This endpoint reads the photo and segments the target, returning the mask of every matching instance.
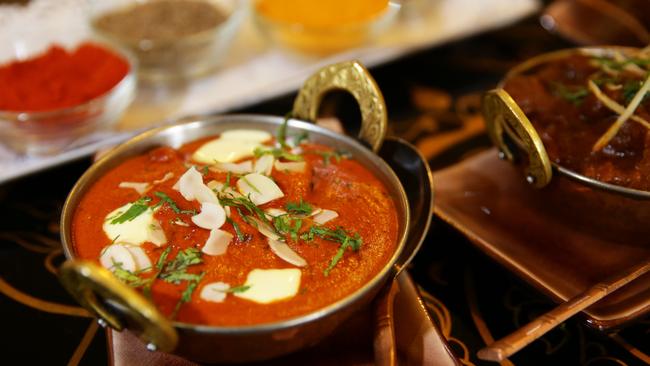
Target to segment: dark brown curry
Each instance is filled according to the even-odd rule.
[[[650,59],[649,55],[643,52],[627,53],[615,51],[610,54],[602,55],[583,53],[554,58],[511,77],[505,81],[504,88],[514,99],[535,127],[543,142],[550,159],[562,166],[603,182],[650,191],[650,98],[648,98]]]

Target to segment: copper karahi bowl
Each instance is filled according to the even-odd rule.
[[[543,140],[549,138],[549,134],[541,132],[536,128],[524,111],[531,107],[518,104],[515,100],[504,88],[513,78],[532,72],[537,68],[549,63],[578,55],[602,59],[623,57],[633,59],[647,56],[646,51],[634,48],[612,47],[589,47],[563,50],[540,55],[526,61],[512,69],[498,85],[497,88],[486,93],[483,100],[483,112],[490,138],[499,151],[500,158],[523,166],[525,181],[535,188],[543,188],[539,195],[541,207],[545,207],[552,211],[552,215],[567,215],[578,218],[585,227],[604,237],[634,243],[645,243],[650,230],[647,224],[650,220],[650,191],[587,175],[562,163],[562,156],[549,157],[548,148]],[[630,119],[624,123],[636,123]],[[536,103],[534,97],[528,100]],[[558,115],[563,112],[555,111]],[[531,115],[531,119],[538,117]]]
[[[386,131],[386,117],[384,101],[376,84],[363,66],[355,62],[346,62],[323,68],[306,82],[295,101],[293,115],[296,119],[288,120],[289,133],[308,132],[312,141],[347,150],[359,162],[372,172],[386,187],[395,204],[398,217],[398,238],[396,250],[390,259],[377,274],[360,288],[339,301],[305,315],[277,322],[246,326],[211,326],[172,322],[162,315],[149,301],[96,264],[76,259],[72,244],[72,218],[81,198],[94,182],[105,173],[127,159],[159,146],[176,147],[205,136],[211,136],[232,128],[242,128],[275,131],[283,121],[283,117],[252,115],[228,115],[194,119],[170,126],[154,129],[139,135],[112,150],[92,166],[77,182],[67,199],[62,213],[61,234],[64,250],[68,261],[62,266],[60,276],[62,283],[73,295],[77,301],[106,324],[118,330],[126,329],[136,334],[146,344],[148,349],[168,352],[197,361],[209,363],[232,362],[245,362],[268,359],[289,353],[314,344],[328,335],[343,321],[373,299],[388,279],[392,277],[411,253],[404,250],[409,224],[409,208],[405,192],[398,178],[384,160],[375,153],[381,145]],[[359,138],[367,147],[355,139],[330,131],[307,121],[315,120],[319,104],[324,94],[333,89],[348,90],[359,102],[362,118],[362,126]]]

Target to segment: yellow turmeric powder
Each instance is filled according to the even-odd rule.
[[[285,23],[293,23],[302,25],[306,27],[322,28],[343,26],[368,21],[382,13],[388,7],[388,0],[296,0],[259,0],[256,4],[258,11],[269,19]]]
[[[377,28],[369,24],[385,15],[389,5],[389,0],[258,0],[255,4],[257,12],[265,21],[261,23],[269,22],[267,32],[271,37],[290,47],[307,53],[326,54],[361,45],[367,41],[375,32]]]

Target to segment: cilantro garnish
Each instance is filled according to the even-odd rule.
[[[258,158],[264,155],[271,155],[277,159],[281,158],[286,160],[295,161],[302,161],[303,159],[302,155],[293,154],[287,151],[280,148],[271,148],[267,149],[259,147],[254,149],[254,157]]]
[[[627,105],[634,97],[642,86],[642,81],[638,80],[630,81],[626,82],[623,86],[622,91],[623,99]],[[646,93],[642,99],[641,103],[645,102],[650,94],[650,93]]]
[[[279,127],[277,131],[276,137],[278,142],[282,148],[287,148],[289,147],[286,142],[287,131],[288,123],[289,119],[292,118],[292,113],[290,112],[286,114],[284,119],[282,123]]]
[[[293,137],[293,145],[295,146],[299,146],[302,142],[306,141],[309,137],[309,134],[305,131],[303,131]]]
[[[247,291],[252,286],[248,285],[242,285],[234,287],[228,289],[222,292],[231,293],[241,293]]]
[[[164,268],[159,277],[167,282],[177,284],[184,281],[196,280],[200,275],[187,273],[186,271],[189,266],[202,263],[201,252],[195,248],[187,248],[187,249],[179,251],[176,257],[165,265]]]
[[[349,158],[350,154],[347,152],[339,150],[335,151],[315,151],[311,152],[322,156],[324,165],[327,166],[330,162],[333,157],[338,165],[339,162],[340,163],[342,158]]]
[[[241,179],[256,192],[259,194],[261,194],[261,191],[254,185],[244,176],[243,176],[239,179]]]
[[[555,82],[551,84],[552,92],[556,95],[562,98],[575,105],[580,105],[584,99],[589,93],[589,91],[586,87],[580,86],[569,86],[559,83]]]
[[[226,176],[226,180],[224,185],[222,189],[223,191],[231,186],[231,173],[232,172],[228,171]]]
[[[177,303],[171,315],[171,319],[175,318],[182,305],[187,302],[191,301],[191,297],[201,279],[204,277],[204,273],[199,274],[201,275],[197,275],[197,278],[190,281],[186,288],[181,295],[180,299]]]
[[[357,232],[352,236],[342,228],[338,227],[334,230],[320,226],[312,226],[308,232],[300,236],[301,239],[308,241],[314,240],[315,235],[323,239],[340,243],[339,249],[335,255],[331,260],[329,265],[324,271],[324,275],[328,276],[331,270],[335,267],[342,257],[345,251],[349,248],[354,251],[358,251],[362,244],[362,239]]]
[[[174,201],[166,194],[162,192],[158,191],[157,191],[153,194],[161,199],[160,200],[159,203],[155,206],[163,205],[161,204],[167,203],[169,206],[175,213],[180,214],[195,215],[197,214],[196,210],[184,210],[180,209]]]
[[[174,318],[182,305],[190,300],[193,292],[203,276],[203,272],[196,274],[186,272],[190,266],[202,263],[201,252],[194,248],[190,248],[179,251],[174,260],[166,261],[171,251],[172,247],[168,246],[161,254],[155,266],[156,272],[152,275],[148,277],[141,277],[140,274],[150,268],[139,271],[133,272],[123,269],[120,263],[114,263],[112,270],[116,277],[130,286],[135,287],[142,287],[143,293],[150,298],[151,287],[156,279],[160,279],[170,283],[177,284],[184,282],[188,283],[172,313],[171,318]]]
[[[305,202],[301,198],[300,202],[297,203],[293,202],[287,202],[286,206],[285,206],[288,212],[292,214],[299,215],[307,215],[311,214],[313,210],[311,205],[309,203]]]
[[[222,206],[226,206],[235,207],[242,218],[246,221],[246,215],[242,214],[241,209],[247,210],[250,214],[255,216],[265,223],[271,226],[271,223],[266,216],[265,212],[257,206],[247,197],[235,197],[224,195],[219,195],[219,201]]]
[[[145,196],[140,198],[131,204],[127,211],[126,211],[117,217],[112,219],[110,223],[113,224],[121,224],[128,221],[131,221],[141,214],[146,211],[149,207],[147,203],[153,200],[149,197]]]
[[[236,235],[239,241],[242,242],[246,239],[244,235],[241,231],[239,224],[237,223],[229,217],[226,217],[226,221],[232,225],[236,233]],[[241,215],[242,217],[241,212],[237,211],[240,213],[240,217]]]

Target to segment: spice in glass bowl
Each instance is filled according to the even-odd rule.
[[[107,13],[97,18],[94,22],[98,29],[111,34],[124,40],[131,41],[149,40],[151,41],[172,40],[196,34],[214,28],[227,18],[216,7],[204,1],[190,0],[159,0],[139,4]]]
[[[46,111],[75,106],[86,102],[107,92],[125,77],[129,71],[130,67],[126,59],[99,45],[91,43],[84,43],[75,49],[70,51],[56,45],[52,46],[44,53],[26,60],[17,60],[0,66],[0,85],[5,86],[0,89],[0,110],[7,111],[35,112]]]
[[[255,19],[263,33],[273,40],[292,49],[311,54],[327,54],[362,45],[370,40],[388,26],[395,17],[399,9],[399,5],[388,0],[358,0],[354,1],[344,0],[313,1],[295,0],[256,0],[254,8]]]
[[[138,57],[140,76],[145,79],[180,79],[195,76],[213,69],[222,59],[241,19],[244,2],[239,0],[223,1],[191,0],[170,0],[126,1],[131,5],[124,5],[123,1],[116,5],[107,4],[102,1],[92,0],[91,5],[91,26],[101,36],[123,45],[132,51]]]

